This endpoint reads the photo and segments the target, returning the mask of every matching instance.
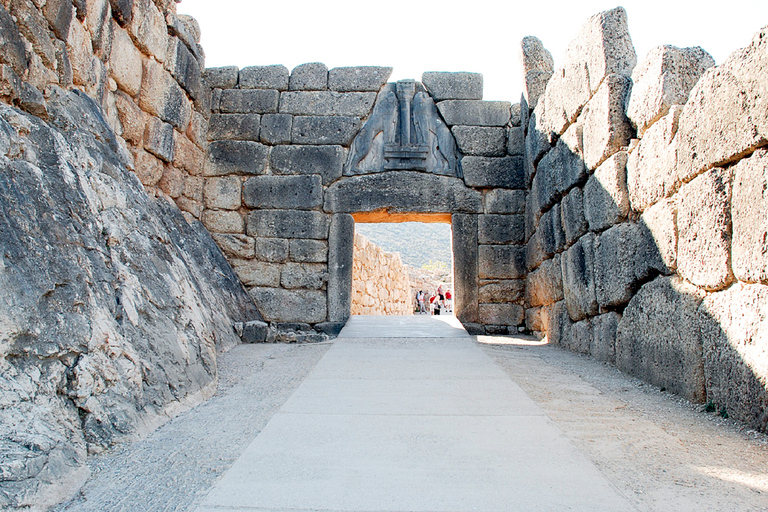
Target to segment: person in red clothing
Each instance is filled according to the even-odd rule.
[[[448,312],[452,312],[453,307],[452,300],[452,294],[450,290],[451,289],[447,290],[445,294],[445,298],[447,310]]]

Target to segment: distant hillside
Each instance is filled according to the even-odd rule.
[[[376,224],[356,223],[355,228],[357,233],[361,234],[384,249],[391,252],[399,252],[404,263],[419,268],[431,261],[429,260],[444,262],[450,269],[451,263],[451,228],[450,224],[409,222],[407,223],[398,223]]]

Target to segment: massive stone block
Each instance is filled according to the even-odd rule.
[[[536,268],[544,260],[551,257],[557,252],[562,251],[565,247],[565,236],[562,225],[562,218],[560,210],[560,205],[558,204],[544,214],[541,218],[536,231],[530,238],[526,247],[526,262],[529,270]]]
[[[561,255],[557,254],[552,258],[545,261],[534,271],[527,274],[525,291],[526,303],[533,307],[544,306],[563,300],[564,298],[561,261]]]
[[[694,402],[703,402],[706,396],[702,353],[701,322],[698,309],[705,294],[677,277],[660,277],[641,288],[626,308],[618,326],[615,347],[616,364],[619,369],[669,391],[680,395]]]
[[[261,209],[265,208],[310,210],[320,207],[323,201],[323,194],[322,181],[320,175],[308,175],[304,176],[258,176],[248,179],[243,186],[243,203],[252,208]]]
[[[478,240],[480,244],[523,244],[525,235],[524,228],[524,219],[523,215],[495,215],[488,214],[479,216],[478,229]]]
[[[522,157],[510,156],[497,158],[491,157],[485,157],[467,156],[462,159],[462,165],[464,173],[464,181],[469,187],[486,188],[502,188],[521,189],[525,188],[525,182]]]
[[[525,87],[523,93],[525,99],[531,110],[535,108],[541,95],[544,93],[546,86],[554,71],[554,62],[551,53],[544,47],[542,42],[538,38],[531,36],[525,36],[521,42],[521,53],[525,83]]]
[[[525,318],[523,307],[515,304],[479,304],[479,315],[480,323],[484,325],[499,325],[514,326],[523,325]]]
[[[360,128],[362,122],[358,117],[338,116],[298,116],[294,118],[291,141],[296,144],[335,145],[349,146]]]
[[[219,109],[222,113],[256,113],[260,114],[267,113],[276,113],[278,110],[279,98],[280,94],[277,90],[271,89],[230,89],[222,91]]]
[[[252,288],[249,292],[265,320],[272,322],[298,322],[314,324],[325,321],[327,314],[326,292],[317,290],[287,290],[279,288],[258,287]]]
[[[677,201],[673,197],[672,199],[664,200],[648,208],[640,217],[640,223],[646,227],[653,238],[656,247],[664,264],[669,269],[674,271],[677,267],[677,247],[678,243],[677,220]]]
[[[288,260],[289,254],[289,240],[277,238],[257,238],[254,242],[254,257],[261,261],[277,263],[282,263]]]
[[[247,232],[251,237],[293,238],[328,239],[329,216],[319,212],[309,211],[275,210],[258,210],[250,213],[247,222]]]
[[[268,66],[253,66],[244,68],[240,70],[238,83],[241,89],[273,89],[281,91],[287,90],[289,85],[289,71],[284,65],[270,65]]]
[[[589,349],[589,353],[597,360],[614,364],[615,362],[615,342],[618,325],[622,317],[619,313],[613,312],[609,312],[604,314],[593,317],[590,319],[592,330],[592,342]]]
[[[119,25],[124,27],[132,22],[132,16],[133,4],[134,0],[108,0],[111,7],[112,15]]]
[[[210,233],[220,233],[241,234],[245,233],[245,224],[241,215],[235,211],[227,211],[207,210],[203,212],[201,220]]]
[[[254,243],[254,239],[245,235],[229,234],[212,234],[212,236],[221,250],[229,257],[237,259],[250,259],[255,256]]]
[[[706,381],[706,399],[715,405],[717,410],[725,408],[729,416],[744,422],[753,428],[764,432],[768,430],[768,361],[765,356],[768,351],[768,286],[736,284],[727,290],[706,296],[700,308],[704,364],[704,374]]]
[[[678,241],[677,270],[680,275],[692,283],[711,291],[723,289],[733,281],[733,273],[731,269],[731,216],[730,207],[731,185],[731,171],[719,168],[715,168],[699,176],[681,188],[679,194],[677,224],[679,236]]]
[[[555,147],[542,158],[538,165],[536,174],[533,178],[530,194],[539,210],[547,209],[555,203],[562,195],[573,187],[587,179],[587,172],[581,150],[580,131],[579,125],[572,125],[566,133],[558,141]]]
[[[364,92],[369,91],[378,92],[387,81],[392,72],[392,67],[359,66],[361,67],[341,67],[330,69],[328,77],[328,88],[333,91],[346,92]]]
[[[316,174],[321,175],[324,185],[328,185],[341,177],[346,154],[345,149],[340,146],[308,146],[281,146],[273,148],[270,159],[270,168],[274,174],[288,175],[299,174]]]
[[[320,90],[326,90],[328,86],[328,69],[326,65],[318,62],[314,63],[308,63],[297,66],[291,71],[289,82],[289,90],[293,91]]]
[[[205,85],[210,88],[229,89],[236,88],[238,81],[239,69],[235,66],[228,66],[224,67],[206,68],[202,75]]]
[[[522,190],[491,189],[484,194],[485,209],[485,213],[494,214],[506,214],[525,213],[526,192]]]
[[[241,200],[242,180],[237,176],[229,176],[220,178],[210,178],[206,179],[204,189],[204,200],[206,208],[217,209],[235,210],[241,208]]]
[[[48,22],[34,3],[30,0],[15,0],[10,2],[9,11],[19,22],[17,26],[4,10],[0,10],[0,25],[2,32],[0,43],[5,51],[0,58],[0,63],[8,64],[18,73],[22,73],[29,64],[25,49],[20,33],[31,43],[34,50],[41,58],[45,66],[49,68],[55,68],[57,64],[56,57],[56,49],[53,43]]]
[[[509,129],[507,140],[507,151],[509,155],[518,156],[525,156],[524,127],[514,127],[514,126]]]
[[[570,317],[573,321],[579,321],[598,313],[598,303],[596,295],[595,270],[595,236],[590,233],[582,237],[582,238],[562,255],[561,264],[563,280],[563,289],[566,306]]]
[[[155,155],[166,162],[172,162],[174,157],[174,130],[172,125],[166,123],[152,116],[146,126],[144,137],[144,149]]]
[[[165,18],[156,5],[152,0],[133,0],[132,13],[130,24],[127,27],[139,49],[144,53],[155,57],[158,62],[165,62],[168,40],[168,32]]]
[[[265,286],[275,288],[280,285],[280,266],[256,260],[232,260],[232,265],[234,269],[241,281],[245,286]]]
[[[526,282],[520,278],[515,280],[508,280],[480,281],[479,286],[479,302],[486,304],[501,304],[506,303],[523,305],[524,291],[526,286]]]
[[[295,262],[324,263],[328,261],[328,256],[329,248],[327,242],[318,240],[295,239],[290,241],[289,248],[290,259]]]
[[[323,288],[328,280],[328,273],[326,264],[310,263],[288,263],[282,267],[280,282],[281,286],[287,289],[319,289]]]
[[[286,114],[264,114],[261,119],[260,128],[260,138],[261,142],[271,145],[284,144],[290,144],[292,133],[293,116]]]
[[[478,280],[479,270],[478,266],[479,252],[477,235],[478,231],[478,215],[454,214],[452,218],[452,229],[456,298],[454,310],[458,319],[465,324],[477,323],[479,319],[478,302]]]
[[[732,229],[733,236],[731,253],[733,260],[733,272],[738,279],[747,282],[768,284],[768,151],[763,149],[756,152],[749,158],[743,160],[733,167],[733,188],[731,205]]]
[[[211,116],[207,137],[208,141],[234,140],[259,141],[261,118],[260,114],[215,114]]]
[[[630,140],[634,135],[634,131],[625,113],[625,106],[626,98],[631,88],[631,79],[621,75],[608,75],[583,110],[580,119],[583,126],[583,137],[584,159],[586,166],[590,169],[594,169],[619,150],[629,145]]]
[[[422,74],[422,82],[423,84],[435,101],[452,100],[482,100],[483,92],[483,75],[479,73],[455,72],[426,72]]]
[[[511,103],[502,101],[458,100],[448,100],[437,103],[438,110],[449,126],[458,125],[483,126],[505,126],[510,122],[511,116]]]
[[[586,219],[585,220],[583,195],[581,189],[577,187],[572,190],[562,198],[561,207],[562,226],[565,237],[565,246],[571,245],[585,233],[587,232],[588,226]]]
[[[192,109],[184,91],[167,71],[158,63],[152,60],[144,61],[143,79],[139,96],[139,106],[145,111],[173,125],[181,131],[185,131],[191,119]]]
[[[589,225],[589,229],[593,231],[601,231],[624,220],[629,213],[630,205],[627,187],[626,168],[628,157],[626,152],[621,151],[612,156],[599,166],[588,180],[584,188],[583,198],[584,202],[584,216]]]
[[[691,90],[706,70],[715,65],[714,59],[700,47],[680,48],[669,45],[654,47],[632,72],[633,85],[627,107],[627,115],[641,137],[649,126],[668,113],[672,105],[684,105]]]
[[[331,91],[313,91],[311,92],[286,92],[281,94],[279,111],[286,114],[317,116],[348,116],[365,117],[370,113],[376,99],[376,92],[351,92],[343,93]]]
[[[202,82],[201,71],[201,65],[182,40],[176,37],[169,38],[165,66],[193,99],[198,98],[202,93],[201,86]]]
[[[455,138],[459,149],[464,155],[497,157],[506,155],[507,136],[504,128],[498,127],[454,126],[451,130]]]
[[[220,176],[232,174],[242,175],[263,174],[266,164],[268,155],[268,147],[255,142],[245,141],[217,141],[210,144],[204,170],[205,176]]]
[[[354,256],[354,218],[348,214],[335,214],[331,218],[328,240],[328,269],[329,275],[327,288],[328,292],[328,322],[345,323],[349,318],[351,310],[352,269]]]
[[[482,212],[482,193],[466,187],[460,179],[408,171],[395,171],[345,178],[328,188],[325,195],[325,211],[337,213],[350,213],[374,211],[384,209],[394,213],[450,213],[457,212],[478,213]]]
[[[548,342],[554,345],[567,346],[571,334],[571,330],[573,323],[570,318],[565,301],[559,301],[549,306],[542,308],[542,324],[545,328]]]
[[[71,0],[52,0],[43,6],[43,14],[48,21],[52,30],[58,39],[66,42],[69,34],[71,23],[74,17],[74,8]]]
[[[481,279],[520,279],[524,278],[526,273],[525,264],[525,251],[524,247],[514,246],[480,245],[478,249],[478,274]]]

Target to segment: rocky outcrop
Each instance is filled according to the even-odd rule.
[[[399,253],[391,253],[387,252],[361,235],[355,233],[354,242],[354,253],[351,315],[411,315],[414,311],[414,300],[411,296],[411,286],[408,267],[402,263]]]

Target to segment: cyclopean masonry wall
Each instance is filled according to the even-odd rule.
[[[399,253],[393,253],[387,252],[361,235],[355,233],[354,240],[353,273],[353,283],[351,299],[351,315],[410,315],[414,313],[414,301],[411,295],[411,285],[409,277],[408,267],[402,263]]]
[[[320,63],[300,65],[291,73],[283,66],[208,69],[204,77],[212,92],[213,114],[208,135],[210,145],[205,166],[205,209],[201,217],[248,288],[266,319],[274,324],[304,322],[331,333],[339,330],[350,314],[354,220],[452,222],[456,270],[457,315],[472,332],[516,330],[523,323],[524,253],[524,186],[519,105],[482,101],[482,75],[470,73],[424,73],[423,84],[411,81],[386,84],[390,68],[365,67],[328,69]]]

